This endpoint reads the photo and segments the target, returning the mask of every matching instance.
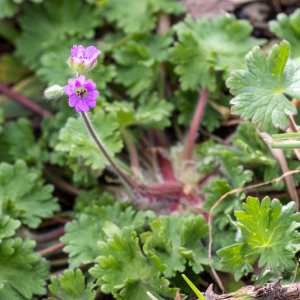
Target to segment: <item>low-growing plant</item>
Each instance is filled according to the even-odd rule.
[[[15,46],[16,51],[0,58],[0,108],[0,299],[33,300],[85,300],[108,299],[143,300],[185,299],[194,292],[199,299],[220,299],[210,284],[216,282],[215,291],[232,292],[224,297],[251,299],[289,299],[298,297],[300,228],[298,188],[300,180],[300,136],[297,116],[300,91],[298,10],[288,16],[282,13],[269,23],[270,30],[284,41],[271,44],[265,39],[251,36],[252,26],[247,20],[239,20],[232,13],[194,20],[191,15],[182,16],[187,6],[176,0],[37,1],[31,0],[19,6],[20,1],[6,0],[0,4],[0,35]],[[236,130],[227,129],[233,122]],[[44,118],[32,116],[32,111]],[[286,284],[282,287],[279,282],[283,279]]]

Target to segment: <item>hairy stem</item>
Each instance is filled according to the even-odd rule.
[[[133,189],[135,188],[134,184],[132,182],[124,173],[114,161],[110,155],[109,155],[104,146],[101,140],[98,136],[94,130],[88,117],[86,113],[84,112],[80,112],[81,115],[86,126],[86,127],[100,150],[109,162],[115,171],[119,176],[120,178],[124,183],[126,185]]]
[[[43,116],[49,115],[47,116],[53,116],[52,112],[49,111],[40,106],[36,103],[30,100],[24,96],[13,91],[5,85],[4,84],[0,82],[0,91],[4,94],[13,99],[17,102],[28,108],[33,111]]]
[[[205,106],[208,94],[208,89],[209,88],[205,87],[200,98],[199,99],[193,119],[190,130],[188,135],[188,139],[185,147],[184,160],[190,160],[192,155],[193,150],[194,142],[199,125],[201,121],[201,119]]]

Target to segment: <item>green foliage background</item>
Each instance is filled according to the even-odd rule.
[[[179,0],[48,0],[1,0],[0,5],[0,37],[15,49],[0,56],[0,82],[48,110],[54,115],[40,118],[5,94],[0,95],[0,299],[32,300],[43,299],[54,300],[102,299],[102,293],[110,294],[112,298],[128,300],[147,300],[147,290],[159,300],[174,298],[178,288],[188,295],[192,290],[179,279],[182,271],[199,287],[199,277],[212,282],[208,258],[208,213],[222,195],[228,192],[282,176],[282,170],[273,154],[256,129],[271,134],[290,125],[288,117],[297,114],[297,109],[291,101],[293,97],[300,99],[300,59],[299,8],[289,16],[283,13],[269,23],[270,30],[285,42],[271,46],[266,39],[254,37],[252,25],[246,20],[239,20],[232,13],[194,20]],[[252,274],[254,284],[264,284],[282,277],[290,284],[297,267],[297,253],[299,249],[299,217],[283,180],[269,187],[268,192],[279,194],[279,199],[270,199],[263,190],[256,190],[252,198],[243,191],[231,194],[213,211],[212,236],[214,240],[212,258],[213,267],[241,284],[244,277]],[[65,86],[68,79],[77,76],[67,64],[72,46],[81,44],[86,47],[93,45],[102,51],[96,67],[84,76],[95,82],[100,93],[96,108],[90,110],[89,115],[93,126],[111,156],[120,168],[139,183],[135,190],[125,191],[76,112],[68,106],[66,95],[53,103],[43,98],[43,89],[54,84]],[[184,160],[185,138],[183,132],[189,129],[200,96],[207,87],[209,92],[201,120],[201,136],[197,140],[189,165]],[[282,155],[291,170],[300,166],[292,151],[284,151]],[[47,252],[54,244],[62,258]],[[241,115],[245,122],[230,117],[230,105],[233,114]],[[300,174],[291,176],[296,188],[300,181]],[[231,120],[240,123],[232,131],[228,125]],[[46,236],[54,229],[54,243]],[[165,169],[172,170],[171,180]],[[165,17],[170,23],[164,28]],[[262,272],[258,274],[256,260]],[[58,263],[59,275],[54,275]]]

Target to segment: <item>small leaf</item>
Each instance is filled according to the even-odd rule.
[[[182,272],[185,270],[187,261],[195,273],[200,273],[203,269],[203,265],[208,265],[208,258],[200,242],[200,238],[206,234],[208,230],[204,217],[202,215],[196,216],[191,215],[186,218],[181,218],[177,215],[171,215],[170,217],[160,216],[160,220],[154,220],[149,224],[152,231],[141,234],[141,240],[145,245],[143,250],[153,252],[168,268],[164,271],[164,275],[169,278],[175,276],[177,271]]]
[[[34,165],[40,166],[47,161],[49,156],[47,150],[43,148],[41,144],[35,142],[35,138],[33,133],[31,124],[29,120],[24,118],[20,118],[15,121],[11,121],[6,124],[2,133],[0,137],[0,144],[2,149],[0,156],[0,161],[12,163],[17,159],[23,159],[30,165],[36,164]]]
[[[121,228],[121,229],[126,226],[131,227],[136,230],[140,230],[146,223],[146,212],[138,212],[132,209],[132,207],[127,207],[124,211],[122,208],[122,203],[117,202],[113,205],[102,206],[100,203],[106,200],[108,194],[103,194],[100,199],[97,199],[98,203],[91,204],[84,209],[80,214],[77,220],[68,223],[65,227],[66,233],[60,240],[67,246],[63,250],[70,255],[69,256],[70,268],[74,268],[78,267],[82,264],[92,263],[101,253],[98,244],[101,241],[106,241],[107,237],[104,231],[105,224],[107,221],[112,222]]]
[[[16,55],[23,58],[24,63],[34,70],[40,66],[39,60],[44,51],[55,44],[63,42],[67,40],[71,37],[91,39],[95,33],[94,28],[102,24],[100,16],[101,11],[76,0],[70,0],[66,1],[60,0],[54,0],[49,2],[47,1],[41,4],[26,3],[23,7],[23,14],[17,19],[22,29],[22,36],[16,40]]]
[[[12,219],[8,216],[4,215],[0,212],[0,243],[1,243],[3,239],[13,236],[15,234],[15,230],[20,227],[21,223],[20,221]]]
[[[300,213],[294,213],[295,209],[295,203],[291,202],[284,206],[282,206],[279,200],[275,199],[271,201],[269,197],[265,197],[261,202],[256,198],[248,197],[247,202],[243,204],[245,211],[239,211],[235,212],[238,221],[234,223],[239,229],[240,233],[236,244],[220,249],[217,253],[222,259],[221,261],[224,269],[234,272],[236,280],[252,271],[252,264],[259,258],[258,263],[259,267],[271,268],[273,273],[277,274],[286,271],[294,271],[296,267],[295,254],[298,250],[298,245],[300,241],[300,233],[296,230],[300,225]]]
[[[228,192],[237,188],[241,188],[248,182],[252,181],[253,172],[249,170],[244,170],[243,166],[238,164],[238,159],[225,153],[222,158],[222,164],[221,171],[224,175],[225,179],[221,180],[211,181],[210,186],[205,187],[204,190],[207,193],[205,202],[202,208],[206,211],[210,211],[212,207],[218,200],[222,196]],[[245,197],[245,193],[235,193],[229,195],[213,210],[214,220],[215,223],[218,224],[219,229],[223,229],[230,221],[227,214],[231,214],[236,210],[242,209],[242,201]]]
[[[0,165],[0,210],[6,215],[8,215],[14,218],[20,218],[22,222],[26,224],[30,227],[35,228],[40,224],[42,218],[50,218],[53,214],[53,212],[59,210],[59,206],[57,203],[57,199],[52,197],[53,185],[43,185],[43,181],[40,177],[38,172],[33,170],[28,169],[24,161],[19,160],[13,165],[2,163]]]
[[[133,34],[130,40],[123,46],[118,49],[114,52],[114,59],[118,62],[116,82],[122,84],[127,88],[126,93],[132,97],[135,97],[141,94],[147,94],[153,90],[157,86],[157,82],[162,80],[161,75],[161,63],[169,59],[168,46],[172,43],[173,39],[168,34],[162,35],[152,35],[144,33],[145,34]]]
[[[14,239],[4,239],[0,244],[0,283],[1,281],[0,290],[0,299],[6,299],[23,300],[32,299],[34,295],[45,295],[46,291],[45,287],[46,283],[44,279],[49,275],[49,269],[50,265],[48,261],[41,257],[40,254],[33,252],[36,243],[33,241],[22,242],[20,238]]]
[[[273,166],[277,163],[269,148],[265,142],[260,138],[256,131],[255,127],[248,121],[247,121],[240,124],[237,129],[237,134],[232,136],[232,141],[233,145],[237,147],[237,149],[230,149],[230,153],[231,152],[243,163],[257,163],[269,166]]]
[[[216,77],[215,72],[222,71],[224,80],[229,76],[231,71],[237,68],[242,68],[244,65],[244,57],[249,50],[256,45],[262,45],[266,40],[259,40],[248,36],[252,32],[252,27],[248,21],[244,20],[237,20],[232,14],[230,17],[223,15],[213,17],[211,21],[205,18],[194,21],[191,16],[187,16],[184,22],[178,23],[175,27],[179,40],[170,51],[171,56],[171,60],[176,66],[175,71],[180,77],[181,88],[184,90],[195,89],[200,86],[203,88],[206,86],[213,92],[216,88]]]
[[[247,70],[234,71],[233,76],[228,79],[226,83],[231,90],[229,91],[236,96],[231,100],[232,108],[232,113],[242,116],[244,120],[252,118],[252,123],[256,125],[260,131],[267,131],[271,125],[278,127],[284,130],[290,125],[288,117],[297,113],[296,107],[291,103],[290,98],[300,98],[300,71],[296,71],[296,66],[288,58],[290,48],[290,44],[284,41],[277,45],[273,46],[267,58],[260,48],[256,47],[246,55],[246,60]]]
[[[169,287],[169,281],[160,275],[165,268],[161,263],[158,257],[148,251],[142,252],[139,246],[139,240],[136,234],[131,228],[126,227],[120,232],[119,228],[106,242],[100,241],[98,244],[102,255],[96,259],[96,265],[89,270],[90,274],[97,279],[97,283],[101,288],[104,293],[112,293],[115,298],[120,298],[126,300],[148,300],[147,291],[159,300],[163,300],[167,297],[175,297],[176,289]],[[110,223],[107,229],[113,230],[114,224]]]
[[[300,65],[300,34],[299,27],[300,9],[298,8],[291,14],[289,16],[284,13],[277,14],[277,20],[273,20],[269,22],[270,31],[274,33],[278,37],[286,40],[290,43],[292,48],[291,54],[291,58],[297,65],[299,69]]]
[[[104,14],[109,22],[117,22],[117,27],[122,30],[126,33],[145,32],[151,30],[155,27],[156,21],[157,18],[155,14],[159,12],[163,12],[168,14],[172,13],[175,14],[179,14],[185,11],[185,6],[177,1],[175,0],[132,0],[129,2],[125,2],[122,0],[110,0],[107,4]]]
[[[93,282],[89,283],[86,287],[85,278],[80,269],[75,270],[77,271],[69,270],[65,270],[63,274],[56,276],[51,276],[51,284],[49,285],[49,289],[53,294],[57,296],[57,298],[48,298],[48,300],[76,300],[80,299],[85,300],[95,300],[95,292],[93,289],[95,285]]]
[[[61,129],[59,135],[59,143],[56,145],[55,150],[68,152],[71,157],[83,157],[87,166],[91,165],[92,169],[101,169],[110,164],[98,148],[95,142],[89,133],[81,117],[77,118],[68,118],[68,120],[64,128]],[[94,129],[102,141],[107,151],[112,157],[122,149],[122,142],[119,138],[119,133],[115,131],[118,127],[118,121],[116,115],[111,113],[106,115],[103,110],[99,110],[93,114],[89,114]]]
[[[115,101],[110,104],[106,104],[105,109],[110,112],[116,112],[119,122],[119,127],[121,131],[128,127],[136,125],[143,125],[161,130],[170,125],[170,118],[173,108],[172,104],[163,99],[159,99],[156,93],[154,93],[148,96],[141,97],[139,106],[135,110],[133,102]]]

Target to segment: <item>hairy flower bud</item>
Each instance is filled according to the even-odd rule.
[[[55,100],[61,97],[64,93],[64,87],[62,87],[58,85],[54,85],[49,87],[44,91],[44,94],[45,98],[51,100]]]
[[[96,65],[98,56],[100,55],[101,51],[96,49],[94,46],[90,46],[85,49],[82,45],[76,46],[78,45],[74,45],[72,50],[71,51],[72,56],[69,58],[68,62],[71,67],[76,71],[81,73],[93,69]]]

